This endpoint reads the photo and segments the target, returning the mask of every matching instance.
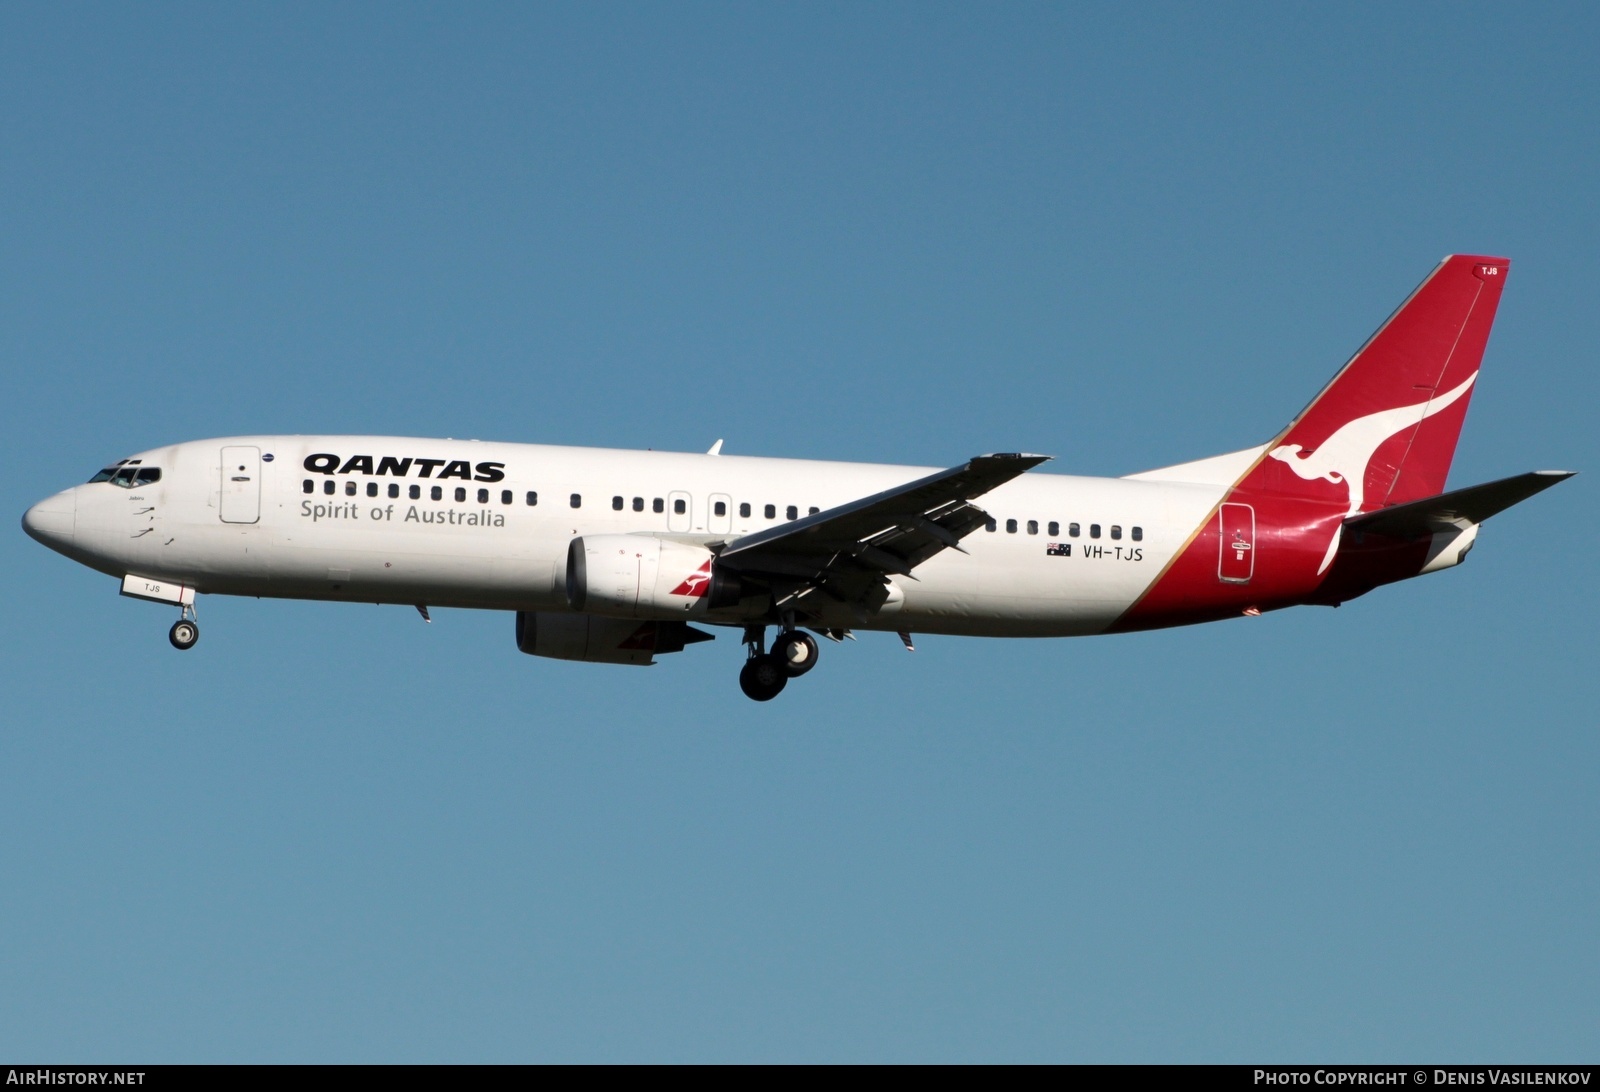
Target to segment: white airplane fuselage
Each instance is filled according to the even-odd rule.
[[[106,481],[77,486],[44,504],[72,512],[71,531],[61,523],[48,544],[83,564],[118,577],[134,574],[215,594],[551,612],[567,611],[566,573],[569,545],[576,537],[615,534],[652,536],[693,543],[720,543],[925,476],[932,468],[464,441],[352,436],[250,436],[182,443],[142,452],[127,462],[161,469],[160,481],[123,488]],[[1000,486],[981,500],[996,529],[977,532],[916,568],[914,578],[895,576],[896,600],[871,615],[840,611],[838,625],[859,629],[994,636],[1067,636],[1100,633],[1124,614],[1221,499],[1224,486],[1032,474]],[[224,511],[228,493],[240,511]],[[225,450],[247,459],[224,461]]]

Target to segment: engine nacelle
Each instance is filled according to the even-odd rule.
[[[655,655],[681,651],[686,644],[711,639],[711,635],[678,622],[637,621],[553,612],[516,612],[516,639],[519,650],[528,654],[558,659],[615,664],[650,665]]]
[[[576,611],[622,618],[698,618],[713,610],[736,606],[746,592],[738,576],[718,567],[714,554],[705,547],[640,535],[599,535],[574,538],[569,547],[566,577],[566,593],[569,605]]]

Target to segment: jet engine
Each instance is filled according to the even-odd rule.
[[[708,548],[649,536],[625,535],[584,536],[571,540],[566,571],[566,597],[573,610],[622,618],[700,617],[711,611],[736,606],[747,592],[739,576],[718,566],[715,556]]]
[[[519,650],[528,654],[558,659],[617,664],[651,665],[654,656],[681,651],[685,645],[713,639],[713,635],[690,627],[682,622],[637,621],[553,612],[517,612],[516,617],[516,639]]]

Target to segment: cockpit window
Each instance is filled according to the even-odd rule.
[[[160,469],[152,467],[140,469],[142,459],[125,459],[100,471],[90,479],[89,484],[107,482],[125,488],[131,488],[136,484],[149,484],[160,480]]]
[[[161,469],[156,467],[142,467],[134,462],[121,464],[101,470],[90,480],[90,484],[105,482],[123,488],[133,488],[137,486],[153,484],[161,480]]]

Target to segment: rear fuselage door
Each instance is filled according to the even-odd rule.
[[[1253,506],[1237,503],[1225,503],[1220,506],[1219,579],[1224,582],[1241,584],[1248,583],[1253,575],[1255,520]]]
[[[221,487],[219,512],[222,522],[242,524],[253,524],[259,521],[261,488],[261,460],[259,448],[254,446],[232,446],[221,449]]]

